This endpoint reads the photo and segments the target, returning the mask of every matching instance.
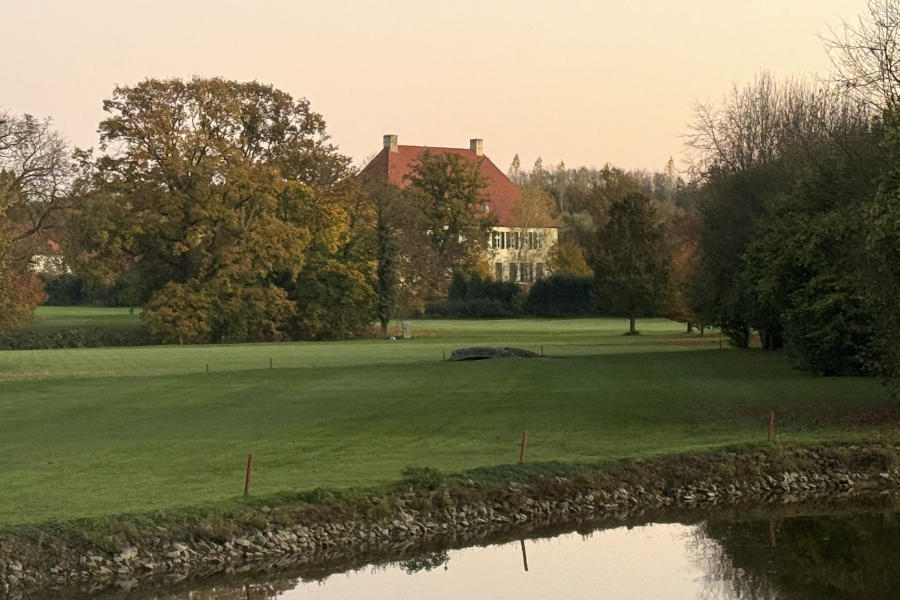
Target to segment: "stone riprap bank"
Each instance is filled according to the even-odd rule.
[[[900,487],[900,448],[876,443],[781,449],[774,448],[677,456],[645,461],[621,461],[604,465],[584,466],[578,474],[565,477],[541,472],[540,466],[515,479],[483,485],[464,475],[421,484],[413,482],[360,494],[352,503],[342,499],[301,506],[258,507],[234,535],[224,537],[207,533],[203,523],[195,523],[190,532],[157,526],[157,533],[128,535],[129,527],[98,542],[69,531],[58,540],[50,533],[0,533],[0,591],[9,598],[40,597],[48,592],[95,593],[106,588],[130,588],[231,572],[265,562],[295,565],[347,559],[401,547],[426,546],[448,536],[472,538],[530,524],[606,518],[649,509],[680,509],[774,502],[784,503]]]

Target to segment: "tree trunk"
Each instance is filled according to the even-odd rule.
[[[635,326],[635,317],[631,316],[630,318],[629,316],[630,324],[629,331],[629,335],[636,335],[637,333]]]

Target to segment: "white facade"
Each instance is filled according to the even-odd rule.
[[[70,269],[65,266],[62,255],[55,254],[53,255],[33,255],[30,261],[29,268],[32,272],[40,274],[52,274],[56,275],[70,272]]]
[[[528,284],[548,276],[550,272],[549,262],[551,254],[558,241],[558,229],[550,227],[508,227],[498,226],[492,228],[489,243],[489,258],[493,277],[497,280]]]

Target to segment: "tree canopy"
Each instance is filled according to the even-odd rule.
[[[349,214],[330,194],[335,182],[347,173],[348,161],[329,144],[324,121],[309,105],[265,84],[196,78],[187,82],[180,80],[147,80],[133,87],[117,87],[103,106],[110,115],[99,124],[104,153],[92,165],[92,189],[76,218],[81,271],[107,284],[128,274],[137,287],[135,298],[146,303],[146,321],[156,335],[170,341],[276,339],[285,334],[296,311],[290,298],[293,284],[311,253],[336,253],[349,229]]]
[[[630,322],[629,333],[636,334],[635,321],[638,317],[659,314],[666,305],[669,288],[669,262],[663,227],[652,200],[639,193],[630,193],[612,203],[609,209],[608,223],[597,231],[595,244],[590,250],[590,264],[596,278],[597,303],[605,313],[627,316]]]

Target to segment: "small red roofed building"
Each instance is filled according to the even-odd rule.
[[[496,225],[492,228],[488,245],[485,249],[495,279],[527,284],[550,274],[549,259],[558,239],[558,230],[549,216],[527,218],[522,216],[524,211],[518,210],[523,193],[483,152],[483,139],[471,139],[469,148],[457,148],[399,145],[397,135],[389,134],[383,136],[383,148],[362,170],[363,175],[392,183],[402,189],[408,185],[407,177],[423,152],[427,150],[432,154],[454,153],[477,164],[487,185],[484,190],[485,201],[481,208],[495,217]]]

